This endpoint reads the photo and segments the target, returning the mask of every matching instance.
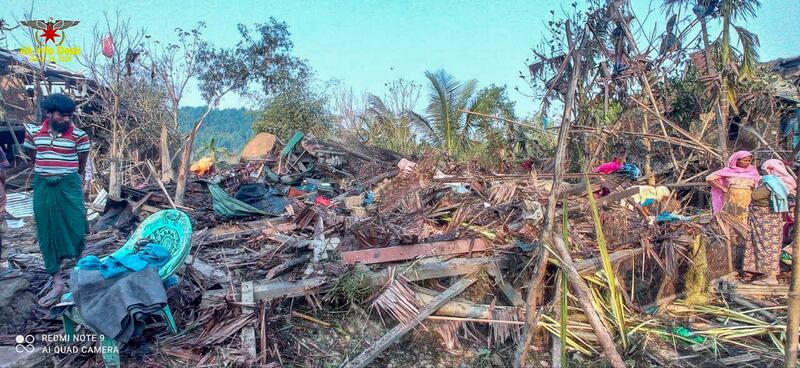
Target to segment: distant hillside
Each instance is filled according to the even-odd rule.
[[[205,141],[210,138],[215,138],[218,146],[228,149],[231,154],[238,154],[253,134],[252,133],[252,125],[254,118],[248,109],[241,108],[239,109],[216,109],[211,112],[201,127],[198,134],[194,142],[194,148],[198,147]],[[179,127],[182,133],[188,132],[205,111],[206,107],[182,107],[179,114]]]

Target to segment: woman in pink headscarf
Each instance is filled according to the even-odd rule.
[[[761,167],[768,175],[773,175],[779,177],[784,184],[791,195],[795,195],[796,191],[797,183],[795,178],[790,174],[783,161],[776,159],[769,159],[764,162]]]
[[[747,222],[748,212],[748,208],[752,199],[752,192],[761,179],[756,167],[752,165],[753,161],[753,157],[751,153],[747,151],[739,151],[732,154],[726,163],[726,167],[716,171],[706,177],[706,181],[712,186],[711,192],[712,198],[712,209],[715,214],[724,211],[738,217],[745,225]]]

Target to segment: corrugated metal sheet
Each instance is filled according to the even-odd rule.
[[[102,189],[101,191],[92,203],[99,208],[103,208],[105,207],[108,195],[105,189]],[[91,206],[87,206],[87,219],[90,221],[98,217],[100,213],[92,209]]]
[[[33,201],[32,196],[25,193],[8,193],[7,196],[6,212],[10,215],[16,218],[33,217]]]
[[[16,218],[33,217],[33,202],[32,195],[21,193],[7,193],[7,199],[6,212],[10,215]],[[107,199],[107,194],[105,190],[102,190],[94,201],[93,203],[101,208],[104,207]],[[99,213],[87,207],[87,216],[89,220],[93,219],[99,215]]]

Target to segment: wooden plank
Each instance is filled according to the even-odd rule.
[[[342,262],[346,264],[353,264],[357,263],[368,264],[392,262],[413,259],[419,257],[429,257],[433,256],[461,254],[471,252],[478,252],[492,249],[492,245],[480,238],[451,241],[427,243],[413,245],[382,248],[345,252],[341,253]]]
[[[254,284],[254,299],[257,300],[269,301],[276,298],[287,297],[296,297],[305,295],[317,288],[323,285],[327,280],[323,277],[314,277],[297,281],[282,281]]]
[[[248,324],[241,329],[242,349],[253,358],[257,357],[254,325]],[[241,290],[242,303],[247,303],[251,304],[254,303],[254,286],[252,281],[246,281],[241,284],[242,292]],[[241,311],[245,314],[249,314],[254,313],[255,309],[253,307],[243,306]]]
[[[463,278],[441,293],[430,302],[425,308],[421,309],[418,315],[407,324],[400,323],[370,346],[354,359],[342,365],[342,367],[349,368],[364,368],[390,346],[411,330],[429,316],[450,300],[462,292],[478,279],[472,278]]]
[[[239,238],[251,236],[258,234],[266,229],[274,228],[279,232],[286,232],[291,231],[297,228],[296,224],[291,222],[283,223],[275,223],[276,221],[258,221],[232,226],[228,226],[212,228],[208,237],[203,244],[209,244],[235,240]],[[272,219],[282,221],[284,219]]]
[[[749,353],[741,355],[728,357],[727,358],[719,359],[719,363],[728,366],[740,366],[745,363],[756,361],[762,359],[759,355],[752,353]]]
[[[477,258],[457,258],[446,261],[437,261],[433,262],[419,261],[400,264],[396,266],[396,273],[402,275],[411,281],[416,281],[439,278],[458,276],[473,273],[491,264],[496,264],[500,268],[505,269],[511,266],[510,258],[500,257],[481,257]],[[377,272],[370,271],[361,265],[372,280],[373,284],[378,285],[383,285],[387,283],[391,276],[391,272],[387,269]]]
[[[602,267],[601,259],[598,257],[588,259],[580,260],[575,263],[576,269],[581,276],[587,276],[592,274]],[[612,265],[632,258],[643,254],[644,250],[641,248],[628,249],[617,251],[613,253],[609,256]]]
[[[512,285],[506,282],[499,268],[494,264],[490,264],[487,268],[487,272],[494,278],[496,283],[500,289],[513,306],[518,307],[523,307],[525,303],[520,292],[515,289]]]
[[[608,195],[600,198],[596,200],[598,208],[609,204],[613,204],[619,201],[627,198],[640,192],[637,188],[629,188],[619,192],[615,192]],[[569,208],[569,212],[575,212],[586,209],[585,207],[580,205],[576,205]]]
[[[288,260],[269,270],[265,278],[267,280],[271,280],[276,276],[292,268],[297,265],[304,263],[311,259],[312,255],[309,253],[293,259]]]

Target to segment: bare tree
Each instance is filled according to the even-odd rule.
[[[302,79],[307,73],[305,62],[291,55],[293,45],[290,40],[287,24],[270,18],[269,22],[255,25],[256,38],[244,24],[238,26],[242,38],[233,49],[217,49],[208,44],[201,44],[197,53],[197,59],[199,86],[207,107],[205,112],[194,124],[185,141],[181,158],[176,188],[175,203],[182,206],[185,198],[187,179],[194,140],[198,131],[211,111],[218,106],[222,98],[232,91],[242,94],[248,94],[252,85],[259,85],[266,96],[278,91],[288,89],[294,81]]]
[[[95,26],[92,46],[84,49],[85,53],[79,56],[78,60],[89,72],[90,79],[96,83],[94,92],[99,100],[102,107],[96,114],[95,119],[101,121],[100,126],[109,131],[111,136],[109,154],[110,161],[109,188],[109,195],[120,198],[123,181],[123,160],[130,139],[134,130],[144,128],[130,123],[129,117],[134,116],[127,109],[125,102],[131,99],[136,90],[133,88],[134,78],[128,71],[131,62],[127,53],[123,54],[122,50],[133,51],[140,49],[145,35],[144,31],[134,31],[128,20],[121,20],[118,13],[112,22],[106,14],[106,26]],[[107,37],[111,37],[114,51],[110,58],[105,56],[100,53],[102,40]]]
[[[165,89],[171,117],[171,126],[166,123],[161,124],[159,145],[160,149],[161,177],[162,182],[170,182],[174,180],[174,174],[170,152],[170,134],[178,131],[180,104],[189,81],[199,73],[197,56],[199,51],[206,44],[201,38],[201,32],[205,27],[205,23],[199,22],[196,27],[190,30],[179,28],[175,29],[179,41],[162,46],[157,50],[150,52],[153,56],[152,64],[153,72]]]

